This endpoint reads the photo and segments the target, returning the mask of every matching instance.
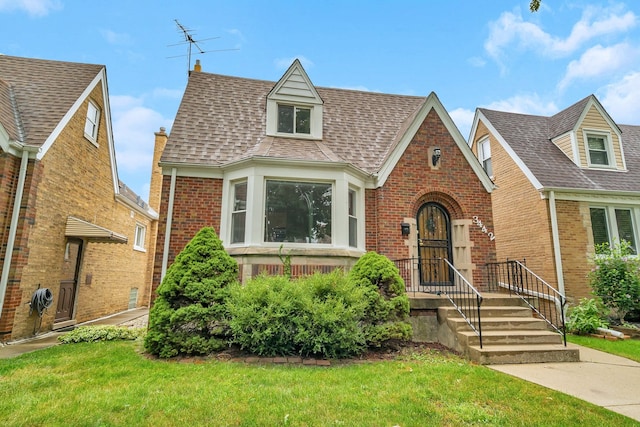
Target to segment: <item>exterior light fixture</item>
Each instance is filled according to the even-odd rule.
[[[410,224],[408,223],[401,223],[401,232],[403,236],[408,236],[410,233]]]
[[[437,147],[433,149],[432,158],[432,164],[435,168],[437,166],[440,160],[441,156],[441,149]]]

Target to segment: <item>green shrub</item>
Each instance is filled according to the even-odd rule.
[[[291,281],[286,276],[258,276],[243,286],[238,285],[232,286],[227,306],[230,317],[229,325],[233,335],[233,341],[242,348],[258,355],[265,356],[311,355],[332,358],[339,358],[361,354],[365,348],[364,334],[360,326],[365,306],[360,289],[349,283],[343,272],[338,270],[330,274],[319,274]]]
[[[607,328],[608,324],[602,319],[607,312],[600,299],[591,299],[583,298],[578,305],[569,309],[566,327],[568,332],[581,335],[591,334],[597,331],[597,328]]]
[[[172,357],[180,354],[193,355],[205,355],[228,346],[229,335],[226,305],[230,284],[237,282],[238,268],[236,261],[227,254],[213,228],[205,227],[197,233],[178,256],[170,267],[157,291],[157,297],[149,314],[149,328],[145,341],[147,351],[160,357]]]
[[[361,257],[351,270],[348,277],[356,285],[362,287],[366,304],[363,328],[366,337],[367,347],[383,347],[391,345],[396,341],[406,341],[411,339],[412,329],[408,322],[409,308],[409,301],[406,294],[404,282],[399,274],[397,267],[386,257],[373,252],[369,252]]]
[[[633,256],[633,251],[629,243],[624,240],[610,248],[608,244],[597,245],[596,250],[597,255],[594,259],[595,266],[590,273],[590,281],[594,294],[602,299],[605,306],[611,310],[613,314],[621,323],[628,312],[640,309],[640,260],[637,256]]]
[[[134,340],[144,336],[146,330],[143,328],[133,328],[111,325],[96,325],[94,326],[81,326],[65,334],[58,337],[58,341],[64,344],[86,342],[93,342],[119,340]]]

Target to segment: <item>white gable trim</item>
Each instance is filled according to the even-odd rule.
[[[579,129],[582,125],[588,112],[593,105],[607,123],[612,131],[617,135],[619,143],[619,147],[622,160],[622,169],[627,170],[626,161],[623,149],[622,138],[622,133],[620,129],[594,95],[591,95],[575,126],[573,130],[574,134],[578,132]],[[609,138],[610,149],[613,150],[613,139]],[[613,156],[614,168],[617,166],[617,160]],[[588,157],[588,148],[585,148],[586,150],[587,164],[589,164]],[[587,143],[586,138],[584,142],[586,147]],[[596,132],[603,132],[602,129]],[[594,131],[593,129],[586,129]],[[613,154],[613,152],[609,154]]]
[[[425,100],[416,116],[399,142],[384,162],[378,174],[377,187],[383,186],[387,180],[430,111],[434,109],[451,135],[467,161],[485,188],[487,192],[491,192],[495,187],[466,142],[464,138],[444,107],[433,91]]]
[[[543,186],[542,185],[532,172],[515,152],[502,136],[480,110],[476,110],[476,114],[474,118],[474,122],[473,129],[476,129],[479,121],[483,122],[489,131],[521,170],[530,182],[537,190],[541,190]]]

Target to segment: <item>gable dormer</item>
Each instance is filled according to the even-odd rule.
[[[323,102],[298,59],[296,59],[282,77],[271,90],[267,97],[266,124],[266,132],[268,136],[291,137],[305,139],[322,139]]]
[[[557,146],[579,167],[590,169],[621,170],[627,170],[621,142],[622,136],[619,128],[595,97],[592,95],[586,99],[572,127],[569,131],[553,138],[552,142]],[[568,111],[574,107],[569,107]]]

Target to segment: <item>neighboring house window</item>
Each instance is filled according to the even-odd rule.
[[[100,112],[96,105],[89,101],[88,106],[87,115],[85,124],[84,133],[86,138],[95,143],[97,140],[97,135],[99,122]]]
[[[601,134],[587,134],[587,142],[589,162],[590,165],[599,166],[610,166],[609,141],[607,135]]]
[[[357,224],[356,201],[356,194],[355,190],[350,189],[348,193],[348,200],[349,232],[349,247],[357,247]]]
[[[146,226],[140,224],[136,224],[135,230],[134,243],[134,249],[144,251],[145,249]]]
[[[297,182],[286,181],[266,180],[265,227],[264,242],[320,243],[331,244],[332,185],[325,183]]]
[[[244,182],[240,182],[233,185],[234,198],[232,215],[231,236],[231,243],[244,243],[245,239],[245,226],[246,220],[247,198],[247,183],[245,180]]]
[[[490,139],[485,140],[480,142],[478,148],[478,157],[482,165],[488,176],[493,176],[491,156]]]
[[[278,126],[277,131],[283,133],[288,133],[311,134],[310,126],[311,108],[305,108],[289,105],[278,105]]]
[[[611,245],[624,240],[630,243],[633,253],[637,255],[637,238],[638,234],[633,219],[633,210],[621,208],[607,207],[605,208],[591,208],[590,211],[593,237],[595,246],[604,243]]]

